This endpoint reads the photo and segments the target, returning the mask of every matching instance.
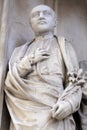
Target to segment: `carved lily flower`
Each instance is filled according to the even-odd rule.
[[[68,81],[71,85],[73,83],[77,85],[81,85],[82,86],[85,82],[86,84],[87,76],[87,72],[83,73],[83,69],[79,69],[78,72],[71,72],[67,74],[68,76]]]

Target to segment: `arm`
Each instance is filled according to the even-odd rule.
[[[62,95],[58,100],[58,101],[53,107],[52,112],[52,116],[57,119],[60,120],[61,120],[67,117],[78,110],[80,106],[81,98],[82,93],[81,90],[80,86],[66,86],[70,88],[69,89],[67,88],[65,89]],[[74,88],[75,87],[77,88]]]
[[[18,72],[21,77],[23,77],[27,75],[29,73],[33,71],[33,67],[32,67],[34,63],[33,62],[33,58],[34,60],[33,56],[26,56],[19,61],[15,63],[14,64],[13,70],[16,65]]]
[[[79,109],[80,105],[81,99],[82,94],[80,85],[76,85],[75,83],[69,83],[68,81],[66,88],[63,93],[61,97],[59,97],[58,102],[53,106],[52,113],[53,118],[55,118],[59,120],[61,120],[67,117]],[[77,60],[75,52],[73,48],[70,43],[67,40],[63,41],[65,40],[61,40],[60,43],[61,54],[62,54],[65,64],[66,68],[68,73],[71,73],[78,72],[79,69]]]
[[[37,64],[37,63],[42,61],[48,59],[49,55],[49,53],[47,51],[37,48],[35,52],[24,57],[20,60],[14,63],[13,69],[14,71],[14,67],[16,67],[20,76],[23,77],[32,72],[33,70],[33,65]]]

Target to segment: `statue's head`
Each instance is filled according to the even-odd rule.
[[[54,29],[55,25],[56,27],[56,17],[55,13],[49,6],[43,5],[39,5],[35,7],[34,7],[31,12],[30,15],[30,22],[31,26],[35,33],[39,33],[40,35],[40,33],[51,32],[52,31],[53,33]]]

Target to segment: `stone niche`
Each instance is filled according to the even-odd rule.
[[[51,6],[55,11],[57,15],[58,23],[56,28],[55,31],[56,34],[61,36],[61,35],[66,37],[73,45],[73,46],[76,51],[78,59],[79,62],[87,60],[87,17],[87,0],[7,0],[7,2],[5,6],[6,9],[7,9],[8,13],[5,12],[7,11],[4,9],[4,3],[6,0],[0,0],[0,15],[2,18],[2,20],[0,20],[1,34],[2,38],[1,36],[0,38],[2,42],[4,36],[4,42],[3,42],[4,46],[4,48],[6,51],[6,55],[5,60],[2,60],[2,56],[1,54],[0,59],[2,63],[7,65],[7,64],[12,53],[15,47],[19,46],[27,42],[27,41],[31,41],[32,38],[33,40],[34,34],[31,28],[30,29],[29,18],[29,13],[31,9],[37,5],[41,4],[45,4]],[[8,111],[7,111],[5,103],[4,102],[3,107],[1,106],[1,110],[0,112],[2,113],[1,118],[1,130],[9,130],[9,125],[10,119]],[[0,79],[0,87],[3,90],[4,85],[1,85],[1,83],[3,84]],[[4,32],[2,31],[3,25],[3,21],[5,26]],[[2,47],[2,43],[0,43],[1,44],[0,47]],[[1,100],[1,104],[2,104],[3,100]],[[0,52],[1,50],[3,48],[0,48]],[[3,74],[5,72],[3,71],[2,71]],[[2,50],[2,54],[4,53]],[[8,71],[6,70],[4,71],[6,72]],[[0,78],[2,79],[2,75]],[[4,78],[5,80],[5,75]]]

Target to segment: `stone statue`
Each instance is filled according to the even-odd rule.
[[[82,87],[82,97],[81,106],[79,110],[79,114],[81,119],[82,130],[87,130],[87,61],[82,61],[79,63],[80,65],[79,64],[80,68],[83,68],[83,78],[85,81],[84,85]]]
[[[82,98],[81,107],[80,108],[79,113],[81,120],[82,130],[87,130],[87,80],[86,83],[85,83],[83,88],[82,89]]]
[[[79,73],[79,69],[77,59],[74,50],[71,45],[64,37],[60,37],[54,36],[54,29],[56,25],[56,16],[53,10],[49,7],[45,5],[39,5],[33,9],[32,10],[30,14],[30,22],[31,26],[35,33],[35,39],[30,42],[15,49],[11,57],[9,64],[9,70],[5,83],[6,102],[11,118],[10,130],[66,130],[76,130],[76,126],[72,114],[78,110],[80,106],[80,103],[82,94],[80,85],[81,83],[78,77]]]

